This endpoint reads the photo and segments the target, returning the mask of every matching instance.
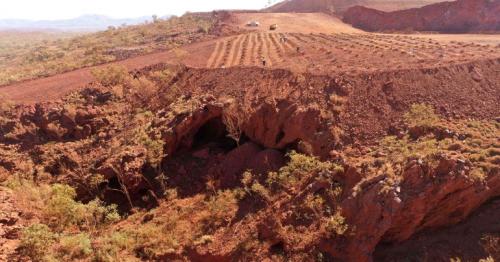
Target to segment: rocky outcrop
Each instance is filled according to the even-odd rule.
[[[321,179],[321,174],[314,175],[290,194],[272,202],[268,207],[253,215],[251,219],[246,219],[236,223],[233,227],[214,236],[218,240],[206,246],[197,247],[190,253],[197,262],[215,257],[228,261],[238,256],[239,244],[257,231],[260,242],[271,251],[275,245],[287,254],[304,253],[316,247],[333,258],[342,261],[372,261],[372,254],[379,243],[399,243],[422,231],[455,224],[463,220],[488,200],[500,195],[500,177],[497,169],[491,173],[482,181],[472,179],[469,175],[471,163],[458,158],[443,156],[437,163],[433,164],[415,160],[409,162],[400,177],[395,179],[383,174],[364,178],[352,168],[347,168],[347,173],[338,173],[331,179]],[[344,195],[338,203],[329,203],[341,210],[348,227],[347,231],[341,234],[333,233],[325,228],[326,221],[312,220],[306,224],[301,218],[296,221],[291,216],[309,195],[318,194],[338,182],[344,184]],[[303,226],[298,243],[287,230],[285,226],[296,223]],[[357,181],[352,189],[348,186],[353,178],[346,174],[353,175]],[[270,254],[254,254],[263,259]],[[264,247],[260,252],[266,252]]]
[[[305,153],[326,157],[331,149],[331,145],[337,142],[331,132],[327,132],[326,119],[322,119],[320,108],[314,107],[306,107],[284,100],[276,100],[272,102],[265,102],[253,109],[243,110],[239,116],[238,123],[241,134],[264,148],[277,149],[284,149],[291,146],[296,147],[298,143],[302,143]],[[160,114],[161,121],[157,122],[154,126],[162,126],[162,135],[166,146],[165,151],[167,155],[173,155],[178,148],[191,148],[196,135],[205,124],[214,119],[221,118],[233,113],[225,109],[230,106],[225,102],[221,102],[212,97],[205,97],[200,100],[200,104],[190,112],[182,113],[175,116],[168,116]],[[223,126],[224,130],[232,127]]]
[[[403,173],[400,182],[393,184],[387,184],[387,177],[379,176],[366,179],[357,184],[350,196],[342,202],[341,206],[349,225],[356,229],[349,236],[341,240],[328,240],[322,243],[325,250],[337,257],[350,261],[370,261],[372,253],[378,243],[397,243],[409,239],[412,235],[425,229],[434,228],[456,224],[461,221],[488,200],[500,194],[500,177],[497,169],[491,173],[486,181],[476,181],[468,175],[471,170],[470,163],[460,159],[442,158],[436,166],[415,161],[410,162]]]
[[[430,5],[420,8],[390,12],[386,12],[361,6],[356,6],[349,9],[343,14],[343,21],[363,30],[370,31],[408,30],[423,31],[432,31],[456,33],[490,31],[500,31],[500,2],[495,0],[459,0],[454,2],[446,2]]]
[[[110,122],[106,115],[110,112],[106,112],[99,105],[107,102],[112,98],[112,94],[98,89],[88,88],[81,91],[83,98],[87,100],[88,104],[77,107],[69,103],[65,104],[59,103],[42,103],[31,105],[20,106],[15,109],[10,117],[13,119],[18,119],[21,121],[0,121],[0,134],[2,134],[0,140],[10,143],[22,143],[26,145],[31,145],[43,143],[50,141],[72,141],[84,139],[96,134],[101,130],[110,126]]]

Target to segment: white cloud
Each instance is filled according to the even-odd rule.
[[[162,15],[173,14],[180,15],[188,11],[209,11],[219,9],[259,9],[264,7],[268,4],[268,0],[0,0],[0,19],[11,18],[34,19],[57,19],[72,18],[80,15],[89,14],[102,14],[118,18],[148,16],[153,14]]]

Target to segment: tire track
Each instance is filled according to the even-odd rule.
[[[264,47],[264,54],[266,61],[266,66],[272,67],[274,63],[275,63],[272,50],[272,46],[271,42],[269,38],[269,33],[265,33],[263,37]]]
[[[228,43],[228,41],[221,41],[220,49],[217,55],[217,57],[215,61],[214,66],[216,68],[221,67],[224,61],[224,55],[226,51]]]
[[[221,50],[219,49],[223,48],[223,42],[221,41],[217,41],[210,57],[207,62],[207,67],[210,68],[214,68],[216,65],[216,60],[218,55]]]
[[[255,55],[257,43],[255,41],[255,34],[253,33],[251,33],[249,38],[248,45],[249,45],[248,50],[248,55],[245,62],[245,65],[250,66],[252,66],[256,64],[257,62],[255,58]]]
[[[284,44],[277,39],[277,34],[273,33],[272,33],[268,35],[269,40],[272,46],[271,51],[273,55],[275,64],[280,63],[284,61],[284,53],[282,49],[282,44]]]
[[[257,53],[256,51],[255,57],[256,65],[261,66],[262,66],[261,61],[263,57],[264,59],[264,52],[263,54],[264,49],[262,35],[262,33],[258,33],[257,36],[256,40],[258,48],[257,49]]]
[[[290,39],[290,35],[286,34],[280,34],[281,36],[286,38],[287,39],[284,45],[285,50],[285,52],[287,48],[288,49],[291,51],[296,51],[296,47],[299,46],[293,41],[295,40]]]
[[[241,42],[243,38],[243,35],[238,35],[234,40],[232,43],[228,57],[226,61],[228,67],[235,66],[236,64],[238,54],[241,52]]]
[[[303,34],[295,33],[291,35],[299,42],[303,44],[307,43],[307,41],[303,39],[304,37],[304,35]]]
[[[234,60],[235,65],[239,66],[243,65],[243,62],[246,56],[248,41],[248,34],[244,34],[246,35],[242,36],[239,46],[239,47],[237,54],[235,62]]]
[[[224,50],[222,53],[223,54],[222,58],[222,62],[221,60],[220,63],[218,67],[222,67],[222,66],[226,67],[230,66],[228,64],[231,51],[232,47],[236,37],[233,37],[226,42]]]
[[[255,64],[254,57],[255,47],[255,43],[254,38],[255,34],[251,33],[249,34],[248,35],[248,40],[247,45],[245,58],[243,61],[243,65],[248,66],[256,65]]]

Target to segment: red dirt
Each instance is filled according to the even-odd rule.
[[[170,62],[174,63],[178,56],[175,50],[150,54],[94,67],[84,68],[69,72],[48,77],[21,82],[6,86],[0,86],[0,93],[7,99],[17,102],[32,103],[32,102],[49,101],[57,99],[70,92],[74,91],[83,87],[95,80],[90,72],[95,68],[102,68],[111,65],[121,65],[132,71],[156,64],[161,63]],[[194,44],[193,47],[198,45]],[[197,54],[195,51],[193,54]],[[197,49],[196,47],[192,49]]]
[[[242,22],[255,16],[261,18],[268,16],[264,21],[283,24],[276,32],[268,32],[264,27],[257,31],[189,45],[174,50],[137,57],[113,63],[126,66],[130,71],[159,63],[183,63],[189,66],[199,68],[212,68],[242,66],[262,66],[262,58],[266,59],[266,67],[286,69],[296,72],[305,72],[313,74],[356,74],[419,68],[432,68],[500,57],[500,47],[494,45],[500,43],[500,38],[489,38],[487,43],[475,44],[483,39],[476,35],[449,37],[445,38],[441,35],[434,36],[430,35],[422,36],[388,35],[358,33],[353,29],[334,18],[330,18],[323,14],[234,14],[227,19],[235,27],[242,27]],[[0,94],[13,101],[28,103],[53,100],[84,86],[94,80],[91,74],[92,67],[53,76],[0,87]],[[311,29],[305,26],[308,22],[320,25]],[[300,21],[294,24],[286,23],[292,19]],[[287,38],[286,42],[282,43],[281,38]]]
[[[449,261],[450,258],[461,258],[462,261],[476,261],[487,258],[489,254],[493,254],[492,258],[496,261],[500,258],[500,218],[500,198],[489,202],[476,211],[466,220],[457,225],[437,230],[436,229],[423,232],[402,243],[392,244],[380,244],[374,254],[375,261],[399,261],[403,257],[413,261]]]
[[[189,247],[181,254],[193,261],[263,260],[273,258],[274,253],[285,252],[292,255],[291,261],[304,261],[319,253],[348,261],[370,261],[375,250],[375,258],[383,260],[402,260],[406,251],[426,255],[432,261],[444,258],[454,248],[464,246],[462,257],[477,259],[484,255],[476,246],[481,233],[493,234],[496,228],[493,220],[475,214],[465,225],[489,224],[464,237],[462,225],[433,234],[437,228],[458,223],[487,201],[499,196],[498,162],[489,162],[493,167],[480,184],[469,177],[474,164],[455,155],[443,153],[436,162],[419,159],[408,159],[395,179],[384,173],[372,173],[361,160],[373,160],[370,147],[382,138],[406,127],[401,118],[413,103],[425,103],[434,107],[443,120],[452,123],[466,119],[489,120],[495,128],[500,100],[500,50],[498,46],[437,40],[422,37],[358,33],[333,33],[329,30],[348,27],[332,24],[310,31],[302,25],[269,32],[265,29],[190,45],[175,50],[116,62],[145,76],[151,71],[173,68],[158,62],[183,63],[190,67],[176,67],[173,78],[139,102],[116,99],[112,91],[93,83],[82,91],[72,113],[64,107],[67,101],[17,107],[0,128],[2,143],[26,147],[27,156],[46,159],[45,170],[58,179],[82,180],[87,178],[67,174],[99,174],[108,180],[106,186],[113,189],[112,179],[123,173],[122,182],[136,202],[148,207],[161,205],[159,211],[169,205],[157,200],[154,189],[145,177],[152,167],[148,163],[148,149],[132,140],[138,109],[133,106],[138,103],[153,116],[148,130],[154,131],[154,138],[162,141],[160,167],[168,177],[168,184],[189,202],[192,195],[206,193],[209,186],[219,189],[234,188],[241,182],[241,172],[253,168],[261,174],[276,170],[285,163],[284,152],[292,149],[324,159],[339,161],[345,171],[306,174],[298,185],[278,193],[272,203],[261,203],[255,199],[243,203],[238,218],[211,235],[213,242]],[[91,82],[90,67],[68,73],[0,88],[0,92],[17,102],[36,102],[56,99]],[[342,188],[340,199],[328,203],[331,210],[340,209],[351,229],[344,235],[335,235],[325,229],[325,221],[313,219],[307,223],[295,217],[297,206],[307,198],[331,189],[334,183]],[[470,245],[448,240],[440,252],[419,251],[430,241],[437,245],[448,238],[447,234],[475,242]],[[227,138],[231,126],[222,120],[235,115],[240,122],[241,145]],[[246,257],[240,253],[246,239],[258,238],[258,246]],[[103,198],[124,205],[123,195],[109,189]],[[12,155],[1,163],[12,173],[20,160]],[[484,212],[495,217],[497,204],[493,202]],[[306,20],[324,21],[325,15],[309,14]],[[292,15],[272,15],[270,19],[279,19],[284,24]],[[497,161],[495,148],[487,152]],[[452,139],[461,140],[457,132]],[[89,145],[81,141],[94,141]]]
[[[283,164],[283,152],[290,149],[330,159],[335,155],[335,150],[346,154],[354,151],[362,158],[369,158],[368,153],[346,147],[364,145],[389,133],[391,126],[402,129],[401,117],[411,104],[423,102],[433,105],[444,119],[461,121],[465,118],[494,119],[498,112],[499,58],[430,69],[413,69],[351,75],[317,75],[280,69],[269,70],[257,67],[216,69],[196,68],[180,68],[172,83],[163,86],[144,102],[148,111],[155,113],[150,127],[164,143],[162,169],[168,176],[168,184],[188,201],[195,194],[203,194],[209,185],[217,189],[233,188],[238,185],[243,171],[258,165],[265,172],[275,170]],[[252,260],[241,253],[240,247],[247,239],[258,238],[258,248],[251,251],[254,261],[272,257],[275,251],[292,255],[291,261],[305,261],[319,252],[346,261],[370,261],[372,253],[380,242],[396,243],[408,239],[417,232],[458,223],[486,201],[499,195],[500,182],[497,168],[486,175],[483,183],[477,183],[469,177],[473,164],[454,155],[441,155],[437,162],[409,160],[398,174],[397,182],[391,183],[386,175],[365,171],[358,158],[349,156],[341,162],[345,171],[337,171],[324,178],[324,172],[306,174],[301,183],[278,194],[276,198],[266,204],[251,198],[242,204],[238,218],[213,233],[211,243],[188,246],[182,255],[193,261],[211,261]],[[0,128],[2,132],[19,134],[1,137],[22,143],[31,138],[36,138],[42,143],[56,141],[54,152],[46,150],[53,145],[29,151],[31,156],[48,158],[46,170],[59,179],[86,167],[110,180],[123,168],[123,183],[135,202],[145,202],[143,206],[166,208],[169,204],[151,200],[160,194],[151,193],[143,175],[147,172],[146,148],[130,145],[130,131],[134,130],[125,111],[127,102],[114,99],[112,93],[102,88],[87,88],[77,101],[83,101],[72,114],[64,108],[64,102],[17,108],[20,121],[15,118]],[[337,201],[328,202],[330,209],[340,208],[350,229],[344,236],[336,235],[325,229],[326,221],[318,219],[307,220],[296,217],[298,206],[308,196],[313,196],[332,188],[332,182],[342,186],[342,194]],[[241,145],[227,142],[228,125],[221,122],[224,116],[243,112],[241,130],[244,136]],[[125,206],[122,195],[110,190],[105,193],[105,199]],[[114,145],[120,137],[128,144],[123,150],[106,150],[108,141]],[[163,70],[162,65],[140,71],[144,76],[150,70]],[[77,136],[80,130],[89,132],[83,136]],[[70,175],[65,179],[86,179]],[[172,86],[176,86],[180,94],[173,93]],[[81,148],[63,149],[80,144]],[[176,103],[165,98],[176,97]],[[89,144],[81,141],[96,141]]]
[[[22,217],[22,213],[17,205],[16,207],[15,197],[10,189],[0,186],[0,261],[7,261],[12,260],[11,256],[16,253],[16,248],[19,244],[19,240],[18,240],[20,232],[23,227],[23,222],[25,222]]]
[[[266,9],[264,11],[283,13],[289,12],[290,13],[298,13],[317,12],[341,14],[346,10],[351,7],[358,5],[385,11],[389,11],[402,10],[410,8],[414,8],[442,1],[440,0],[363,0],[286,0]]]
[[[262,67],[262,56],[267,62],[266,67],[279,68],[300,72],[305,72],[313,74],[356,74],[408,69],[444,67],[455,64],[462,64],[467,62],[500,57],[500,48],[489,45],[479,45],[462,42],[453,42],[435,41],[429,38],[392,35],[346,34],[327,35],[323,34],[283,33],[250,33],[191,45],[178,49],[183,51],[170,51],[138,57],[114,63],[123,65],[132,70],[162,62],[172,63],[181,62],[193,67],[202,68],[214,68],[240,66],[257,66]],[[8,86],[0,87],[0,93],[11,100],[19,102],[26,102],[49,101],[60,97],[69,92],[82,87],[94,80],[90,72],[93,68],[86,68],[50,77],[18,83]],[[279,42],[282,37],[288,38],[286,43]],[[296,47],[300,47],[300,53],[297,53]]]
[[[496,86],[500,81],[500,76],[497,72],[500,59],[486,61],[432,69],[414,69],[356,75],[333,76],[298,73],[282,70],[269,70],[253,68],[235,68],[210,70],[204,69],[189,69],[181,75],[176,84],[186,92],[195,95],[212,94],[218,96],[226,95],[237,98],[240,108],[255,111],[254,119],[249,119],[250,123],[244,128],[245,132],[252,140],[268,148],[282,149],[299,139],[306,141],[313,146],[315,155],[327,156],[338,141],[332,138],[315,135],[317,128],[324,128],[317,122],[313,121],[305,128],[306,119],[320,118],[319,112],[308,106],[311,102],[324,109],[328,108],[327,112],[341,111],[336,121],[346,133],[346,140],[363,141],[375,139],[387,134],[391,126],[401,122],[401,116],[413,103],[427,103],[434,106],[440,114],[447,118],[462,118],[491,119],[497,117],[500,92]],[[213,116],[211,108],[205,109],[201,112],[205,117],[195,117],[196,121],[207,121],[221,114],[221,108],[215,106]],[[193,132],[188,130],[176,130],[173,142],[169,140],[168,144],[175,147],[184,134]],[[263,97],[273,97],[281,109],[276,112],[273,105],[263,101]],[[329,101],[333,95],[346,101],[338,108]],[[189,124],[181,125],[182,128],[196,128],[204,123]],[[303,123],[302,127],[294,125],[294,121]],[[280,133],[284,134],[281,140],[275,140]],[[294,101],[293,105],[286,101]],[[167,151],[172,153],[175,148]]]
[[[407,30],[424,31],[432,31],[458,33],[469,32],[494,31],[500,31],[500,2],[488,0],[461,0],[454,2],[445,2],[426,6],[422,8],[391,12],[385,12],[360,6],[353,7],[347,10],[344,14],[343,20],[357,28],[369,31]]]

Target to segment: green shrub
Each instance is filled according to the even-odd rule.
[[[76,191],[71,187],[67,185],[59,184],[54,184],[51,188],[51,192],[45,208],[44,213],[49,225],[53,228],[58,231],[62,231],[69,226],[77,223],[80,217],[80,215],[84,213],[83,206],[74,200],[76,196]]]
[[[165,86],[171,82],[174,78],[176,75],[176,73],[171,70],[167,69],[164,70],[151,72],[149,76],[160,86]]]
[[[97,199],[85,204],[75,201],[76,193],[74,189],[67,185],[55,184],[51,186],[51,192],[44,211],[45,217],[51,227],[57,231],[63,231],[71,226],[79,226],[88,230],[95,230],[101,225],[114,222],[120,219],[116,205],[105,206],[103,202]]]
[[[127,86],[129,89],[128,91],[132,93],[137,97],[144,99],[150,97],[156,93],[158,89],[157,85],[146,77],[142,76],[136,79],[131,79],[128,81]]]
[[[80,233],[80,234],[64,236],[60,238],[58,252],[65,261],[76,259],[88,257],[93,252],[91,242],[89,235],[84,233]]]
[[[480,168],[474,168],[469,174],[469,178],[476,182],[484,182],[486,180],[487,176],[484,171]]]
[[[125,67],[116,65],[112,65],[101,69],[99,68],[93,69],[91,72],[95,79],[103,85],[111,87],[111,86],[122,85],[126,83],[130,78],[128,71]]]
[[[121,232],[114,232],[99,239],[98,239],[94,253],[94,261],[110,262],[119,261],[123,261],[119,256],[121,251],[130,249],[133,244],[133,240],[128,234]]]
[[[338,235],[342,235],[348,230],[348,226],[345,221],[345,219],[341,214],[340,210],[337,210],[335,214],[333,216],[329,217],[326,223],[326,229],[330,232]]]
[[[406,124],[410,127],[420,126],[425,127],[432,127],[435,123],[439,121],[439,117],[435,114],[434,109],[432,106],[424,104],[412,104],[409,111],[404,116],[404,120]]]
[[[29,257],[35,261],[42,261],[48,254],[49,249],[56,239],[55,235],[49,228],[49,227],[43,224],[35,224],[23,229],[21,235],[20,243],[19,247],[22,254]]]
[[[431,158],[441,152],[448,147],[445,140],[444,145],[438,141],[434,139],[424,139],[415,141],[411,140],[411,141],[406,137],[400,139],[394,136],[387,136],[381,141],[380,145],[388,155],[388,159],[393,163],[403,163],[410,158]]]
[[[142,225],[134,231],[135,237],[134,245],[134,249],[138,255],[142,258],[150,259],[154,259],[159,256],[166,253],[173,252],[179,247],[179,243],[176,235],[173,228],[170,227],[176,225],[159,226],[152,223]]]
[[[327,161],[324,162],[315,157],[303,155],[293,151],[287,154],[290,159],[286,166],[282,167],[278,172],[273,172],[269,173],[266,182],[269,185],[275,187],[290,187],[295,185],[306,175],[316,172],[326,171],[329,172],[341,172],[344,170],[339,166]]]
[[[251,192],[256,194],[266,201],[270,201],[271,199],[271,195],[269,191],[266,187],[259,183],[260,182],[255,181],[251,186],[250,190]]]
[[[216,195],[211,197],[207,202],[207,208],[209,215],[205,220],[208,228],[210,229],[219,227],[230,222],[237,207],[240,192],[236,190],[226,190],[224,191],[219,191]]]
[[[117,205],[114,204],[106,206],[101,200],[96,199],[83,206],[84,213],[82,215],[83,220],[85,226],[92,230],[97,229],[99,226],[116,222],[121,219],[121,218],[117,210]]]
[[[159,137],[152,138],[150,134],[147,133],[147,129],[149,128],[150,122],[145,125],[141,126],[137,128],[134,134],[134,140],[139,144],[143,146],[147,151],[147,161],[154,166],[159,165],[164,156],[164,151],[163,153],[164,145],[164,141]]]

